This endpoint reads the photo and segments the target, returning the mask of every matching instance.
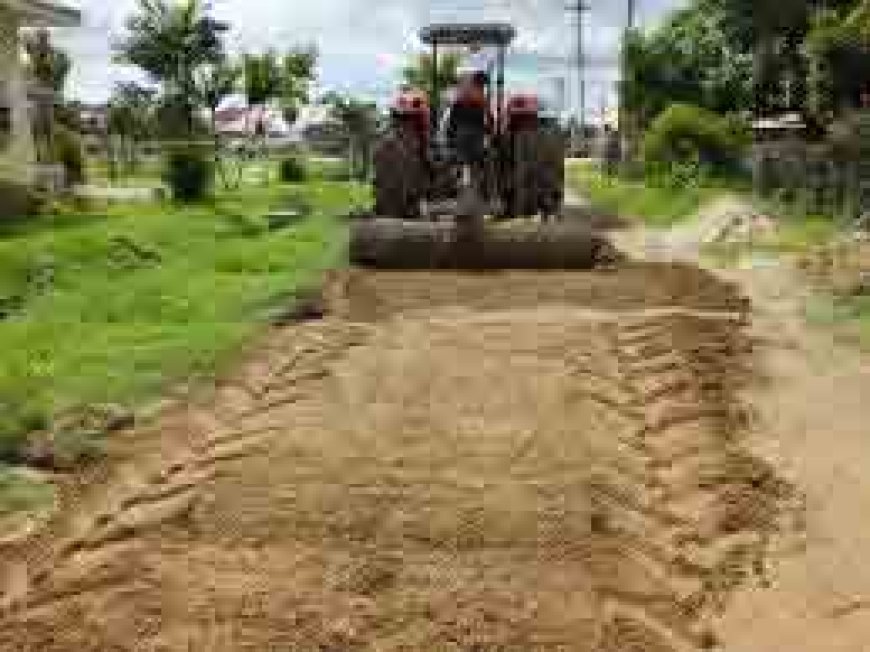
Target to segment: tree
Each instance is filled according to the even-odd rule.
[[[280,82],[280,72],[276,55],[272,50],[262,54],[244,54],[243,59],[243,79],[245,95],[249,104],[256,106],[264,104],[277,94]]]
[[[434,97],[433,80],[433,61],[430,54],[421,54],[410,64],[403,69],[402,75],[405,83],[415,88],[423,90],[429,94],[430,98],[439,99]],[[442,91],[458,83],[458,73],[461,61],[460,55],[456,53],[446,53],[438,57],[438,72],[437,79],[438,89]]]
[[[376,104],[347,95],[342,95],[335,93],[329,93],[323,99],[324,103],[329,105],[335,118],[341,123],[350,146],[349,159],[351,172],[355,177],[364,179],[368,176],[372,145],[377,134],[379,119],[379,114]]]
[[[756,114],[775,114],[787,111],[799,112],[818,125],[845,107],[857,105],[861,93],[870,83],[870,0],[691,0],[686,8],[672,13],[669,19],[650,32],[633,34],[624,48],[627,69],[626,106],[644,125],[673,101],[689,103],[722,113],[753,109]]]
[[[138,165],[138,152],[140,144],[155,134],[155,116],[154,91],[140,86],[134,83],[125,83],[116,85],[108,104],[107,129],[110,138],[117,142],[121,160],[128,171],[134,171]],[[116,149],[111,141],[108,147],[111,170],[114,170]]]
[[[211,159],[191,141],[198,130],[206,131],[198,117],[203,103],[197,84],[198,73],[205,67],[222,63],[226,58],[223,37],[228,27],[208,16],[204,0],[138,0],[138,10],[127,21],[127,36],[116,45],[120,60],[138,66],[159,83],[161,89],[157,123],[161,125],[162,135],[175,140],[180,137],[189,141],[183,144],[172,143],[167,150],[165,177],[177,200],[192,201],[204,198],[212,186],[213,167]]]
[[[222,36],[227,30],[227,26],[207,16],[201,0],[182,0],[176,3],[169,0],[139,0],[138,11],[127,20],[127,37],[116,46],[122,61],[138,66],[162,86],[164,104],[174,107],[180,112],[183,130],[189,135],[195,131],[195,114],[197,102],[196,74],[204,66],[218,64],[226,58]]]
[[[680,102],[698,106],[722,113],[738,111],[749,107],[753,99],[752,74],[753,58],[748,38],[742,46],[734,37],[726,13],[716,6],[716,0],[701,0],[688,8],[674,13],[669,20],[648,34],[637,32],[630,34],[624,47],[626,78],[624,97],[625,107],[641,126],[645,126],[671,103]]]
[[[24,34],[23,45],[27,60],[27,72],[37,87],[33,125],[38,160],[48,162],[53,159],[52,144],[57,110],[63,104],[63,93],[71,68],[71,60],[67,53],[53,45],[47,28]]]
[[[839,15],[852,10],[859,4],[858,0],[791,0],[787,3],[776,0],[707,0],[721,4],[729,24],[735,26],[728,38],[736,38],[744,50],[752,52],[755,56],[753,70],[754,81],[755,111],[760,114],[781,112],[786,110],[819,115],[827,103],[825,96],[833,70],[825,70],[826,63],[820,53],[820,42],[813,43],[814,25],[827,14]]]
[[[310,85],[314,78],[318,54],[314,48],[301,48],[290,51],[282,56],[271,50],[261,54],[248,54],[243,57],[243,73],[245,94],[249,108],[264,108],[274,100],[279,103],[285,121],[291,124],[295,121],[300,105],[308,101]],[[259,135],[265,125],[258,124],[255,129]]]
[[[292,50],[284,55],[281,61],[281,80],[278,100],[279,99],[284,120],[288,125],[295,122],[301,105],[309,101],[309,94],[310,86],[316,75],[316,66],[318,58],[318,52],[314,47]]]
[[[239,82],[242,76],[242,70],[240,66],[229,61],[222,61],[202,67],[197,75],[196,84],[202,102],[209,112],[210,124],[213,140],[213,155],[216,169],[221,177],[225,187],[230,185],[221,157],[221,138],[217,123],[217,110],[227,97],[233,94],[238,88]],[[241,179],[237,178],[236,183]]]
[[[268,51],[262,54],[246,54],[243,58],[244,91],[249,109],[259,108],[264,109],[270,101],[275,99],[279,96],[282,86],[282,73],[278,58],[274,51]],[[261,117],[256,124],[254,130],[256,136],[265,136],[265,125]]]
[[[851,6],[819,12],[807,37],[807,48],[811,65],[811,80],[810,85],[811,105],[817,115],[823,115],[837,112],[842,108],[859,106],[861,96],[870,86],[870,1],[864,0]]]
[[[209,112],[211,130],[215,140],[216,154],[219,147],[219,133],[217,125],[217,110],[227,97],[231,96],[238,88],[239,82],[242,76],[242,69],[237,65],[229,61],[221,61],[204,67],[199,70],[196,77],[196,89],[203,105]]]

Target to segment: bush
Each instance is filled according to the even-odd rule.
[[[692,164],[702,168],[708,168],[732,170],[736,168],[749,141],[748,132],[742,122],[734,118],[721,116],[703,108],[685,104],[674,104],[660,114],[646,132],[643,142],[643,156],[646,163]]]
[[[285,183],[297,183],[305,181],[307,176],[307,171],[302,162],[297,157],[291,156],[284,159],[280,163],[280,167],[279,172],[281,181]]]
[[[676,161],[668,163],[654,161],[646,163],[644,169],[644,181],[655,187],[677,191],[702,186],[708,175],[709,169],[696,161]]]
[[[67,187],[83,183],[85,179],[85,162],[81,137],[75,132],[64,126],[56,125],[53,133],[52,144],[52,158],[54,162],[63,166],[64,172],[64,182]]]
[[[36,406],[2,402],[0,416],[0,463],[13,463],[20,460],[29,435],[33,432],[47,428],[48,420],[44,412]]]
[[[0,204],[0,222],[5,220],[28,217],[39,213],[43,207],[44,199],[34,188],[19,182],[0,178],[0,196],[2,200]]]
[[[210,194],[213,181],[213,160],[207,152],[193,147],[185,147],[170,150],[167,156],[165,174],[165,181],[170,188],[174,200],[186,203],[191,203],[203,200]]]

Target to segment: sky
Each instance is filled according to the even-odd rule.
[[[324,89],[348,91],[382,101],[391,94],[404,61],[420,48],[415,37],[418,28],[429,22],[442,21],[511,20],[520,31],[515,50],[521,54],[509,69],[509,85],[537,91],[554,103],[562,102],[566,108],[577,107],[576,67],[569,68],[563,59],[576,55],[577,21],[565,11],[569,0],[209,0],[214,15],[232,25],[229,46],[235,52],[290,48],[295,45],[315,44],[320,52],[320,86]],[[138,72],[112,63],[112,44],[123,35],[125,19],[136,6],[138,0],[77,0],[83,14],[83,26],[58,31],[57,40],[73,57],[74,65],[69,88],[70,96],[94,103],[105,100],[116,82],[142,79]],[[585,0],[591,9],[586,13],[584,33],[589,58],[585,70],[587,82],[587,106],[590,111],[613,103],[613,83],[618,76],[616,62],[619,38],[626,18],[625,0]],[[653,23],[684,0],[636,0],[639,23]]]

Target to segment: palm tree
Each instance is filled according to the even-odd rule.
[[[274,51],[268,51],[260,55],[252,54],[245,55],[243,59],[243,67],[244,89],[249,111],[256,108],[265,109],[270,102],[279,96],[282,86],[282,76],[278,58]],[[265,124],[261,113],[254,130],[254,137],[265,137]]]
[[[317,49],[309,48],[293,50],[284,55],[281,61],[281,80],[279,96],[282,112],[285,122],[289,125],[295,122],[298,115],[299,106],[309,101],[309,87],[314,78],[316,73],[315,67],[317,63],[318,56]]]
[[[430,54],[421,54],[401,72],[406,84],[415,88],[423,90],[429,94],[430,98],[434,98],[435,90],[433,86],[433,60]],[[446,89],[457,84],[458,80],[458,73],[461,62],[461,56],[457,53],[446,53],[438,57],[438,68],[437,83],[438,89],[441,93]]]
[[[121,145],[121,157],[128,171],[133,171],[138,165],[138,150],[141,142],[153,135],[155,127],[154,91],[141,87],[134,83],[117,84],[108,105],[107,130],[111,136],[117,138]],[[109,149],[110,171],[114,177],[115,159],[111,145]]]
[[[201,0],[139,0],[138,11],[127,20],[127,37],[116,45],[121,61],[138,66],[163,86],[164,104],[180,108],[184,130],[188,136],[194,132],[197,103],[196,74],[204,66],[218,64],[224,60],[225,54],[222,36],[227,30],[227,26],[209,17]]]

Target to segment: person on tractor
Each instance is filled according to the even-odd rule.
[[[488,74],[482,69],[463,73],[460,77],[460,82],[445,118],[445,135],[448,146],[461,163],[478,165],[483,163],[486,157],[487,138],[491,135],[493,122],[487,95],[489,81]]]
[[[430,132],[430,120],[431,114],[429,100],[427,93],[421,90],[403,86],[399,90],[390,108],[390,119],[393,127],[408,130],[413,136],[412,140],[418,145],[420,154],[424,158],[428,156]]]

